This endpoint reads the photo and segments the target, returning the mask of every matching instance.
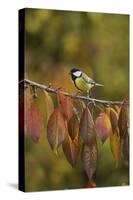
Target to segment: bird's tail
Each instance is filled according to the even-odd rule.
[[[96,82],[95,86],[104,86],[104,85],[97,83]]]

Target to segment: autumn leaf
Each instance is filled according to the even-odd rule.
[[[19,93],[19,129],[20,133],[24,133],[22,134],[26,133],[25,127],[26,121],[26,117],[24,116],[27,116],[28,109],[30,106],[31,100],[31,96],[30,87],[27,86],[26,88],[22,87],[24,88],[20,88]]]
[[[83,100],[78,99],[74,99],[73,102],[74,110],[77,115],[78,119],[82,118],[81,117],[81,115],[86,106]]]
[[[122,105],[121,106],[118,122],[118,124],[120,135],[120,147],[121,155],[124,160],[128,161],[129,157],[129,102],[128,100],[124,100]]]
[[[93,143],[94,139],[95,139],[94,130],[94,124],[92,116],[88,108],[86,107],[83,112],[80,120],[79,131],[79,133],[82,138],[86,144],[90,144]]]
[[[120,132],[120,137],[125,136],[123,135],[128,134],[129,126],[129,108],[128,103],[127,105],[125,101],[124,101],[121,107],[118,121],[118,125]]]
[[[38,142],[38,141],[40,137],[40,135],[44,127],[43,124],[43,118],[41,113],[34,102],[31,101],[26,108],[25,119],[25,129],[27,134],[30,135],[32,139],[35,143]]]
[[[48,141],[51,147],[54,151],[55,153],[57,149],[60,145],[61,145],[64,140],[66,136],[66,126],[63,115],[62,114],[60,111],[61,110],[57,107],[54,111],[49,118],[47,126],[47,135]]]
[[[49,93],[43,90],[44,97],[45,99],[44,98],[45,111],[47,121],[46,119],[47,122],[49,117],[53,112],[54,110],[54,106],[51,96],[48,94]]]
[[[75,113],[67,123],[68,131],[70,136],[72,140],[78,135],[79,129],[79,122],[76,114]]]
[[[20,95],[19,93],[19,133],[25,134],[24,133],[24,94],[23,91]]]
[[[116,105],[114,107],[117,113],[119,114],[120,112],[120,106]]]
[[[113,132],[117,129],[118,129],[118,114],[112,107],[110,110],[110,119]]]
[[[120,157],[120,138],[118,124],[118,113],[113,108],[109,108],[109,111],[108,116],[109,114],[111,124],[112,130],[110,134],[110,144],[111,150],[116,164],[116,168],[118,166],[118,162]]]
[[[120,138],[120,143],[121,155],[124,160],[127,161],[129,160],[129,136],[130,135],[126,134]]]
[[[97,134],[102,141],[102,142],[106,142],[105,141],[108,137],[110,135],[111,129],[111,125],[110,120],[108,116],[104,111],[103,113],[99,113],[101,114],[96,118],[95,125],[95,129]]]
[[[120,158],[120,139],[119,132],[117,132],[118,130],[117,128],[115,131],[111,133],[110,138],[110,145],[113,156],[116,162],[116,168],[118,165],[118,161]]]
[[[79,149],[78,136],[77,136],[72,140],[70,136],[69,135],[68,133],[64,141],[63,140],[62,148],[63,146],[63,151],[69,163],[73,166],[75,165],[78,158],[79,153]]]
[[[97,147],[95,142],[90,145],[84,144],[82,149],[81,158],[83,166],[84,169],[89,179],[89,183],[91,181],[96,170],[97,164]]]
[[[57,97],[58,107],[59,107],[61,112],[66,119],[69,120],[72,116],[74,114],[73,107],[72,99],[71,98],[66,96],[61,92],[60,91],[57,93]]]

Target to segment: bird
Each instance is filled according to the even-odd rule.
[[[76,88],[81,91],[85,93],[89,94],[91,89],[95,86],[104,86],[101,84],[97,83],[85,73],[80,70],[79,68],[75,67],[73,67],[70,71],[70,73],[72,80],[73,81]]]

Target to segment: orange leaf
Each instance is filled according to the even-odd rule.
[[[69,135],[68,133],[64,141],[62,146],[63,148],[64,153],[69,163],[73,166],[75,165],[78,158],[79,151],[79,147],[78,138],[77,136],[72,140],[70,136]]]
[[[112,153],[116,163],[116,167],[117,167],[120,156],[120,139],[118,125],[118,114],[115,109],[114,109],[110,107],[106,109],[106,113],[107,113],[110,119],[112,130],[110,134],[110,145]]]
[[[111,131],[111,125],[110,120],[108,116],[104,111],[103,113],[99,113],[101,114],[96,118],[95,124],[95,128],[96,132],[100,139],[104,142],[107,138],[109,135]]]
[[[94,141],[95,137],[94,132],[94,124],[92,116],[88,108],[86,107],[83,112],[80,120],[79,131],[79,133],[82,138],[86,144],[90,144]]]
[[[89,179],[89,181],[91,181],[94,174],[96,170],[97,164],[97,147],[95,141],[94,143],[90,145],[84,144],[83,147],[81,157],[83,165],[83,167]]]
[[[69,134],[72,140],[78,135],[79,129],[79,122],[76,114],[75,113],[67,123],[68,129]]]
[[[111,133],[110,138],[110,145],[113,156],[116,162],[116,166],[117,166],[119,158],[120,158],[120,142],[119,129],[115,129],[113,133]]]
[[[47,135],[48,141],[51,147],[55,152],[60,145],[61,145],[64,140],[66,136],[66,126],[63,115],[62,114],[60,111],[61,110],[57,107],[54,111],[49,118],[47,128]]]
[[[25,127],[27,134],[29,134],[34,142],[38,142],[38,141],[40,137],[40,135],[44,127],[43,124],[43,118],[40,112],[36,106],[37,105],[33,102],[29,102],[31,103],[27,106],[25,116]]]
[[[58,107],[59,107],[61,112],[65,118],[69,120],[72,116],[74,112],[73,109],[72,99],[69,97],[65,96],[62,92],[58,92],[57,95]]]

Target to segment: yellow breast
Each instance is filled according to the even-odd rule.
[[[76,79],[75,80],[75,84],[78,89],[84,92],[88,92],[93,86],[92,84],[86,83],[81,77]]]

